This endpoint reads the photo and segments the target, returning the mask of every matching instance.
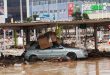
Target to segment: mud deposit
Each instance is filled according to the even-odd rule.
[[[8,66],[5,66],[1,65],[0,68],[0,75],[110,75],[110,59],[108,58],[96,58],[94,59],[79,60],[75,61],[57,62],[54,62],[42,61],[31,63],[25,63],[27,64],[21,63],[15,63]]]

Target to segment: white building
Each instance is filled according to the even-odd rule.
[[[0,23],[5,23],[5,18],[7,18],[7,0],[0,0]]]
[[[110,18],[110,17],[108,17],[110,10],[109,11],[110,7],[109,4],[110,0],[96,0],[98,1],[94,0],[27,0],[27,17],[31,16],[35,14],[38,14],[41,19],[46,20],[61,20],[65,21],[66,20],[70,20],[72,19],[71,15],[75,10],[76,12],[76,7],[77,5],[80,9],[79,11],[83,13],[88,13],[88,15],[89,15],[91,19],[98,18]],[[102,4],[102,9],[100,10],[101,9],[97,10],[97,9],[95,10],[90,7],[93,7],[94,5],[97,5],[95,6],[99,5],[99,8]],[[102,15],[105,14],[107,15]],[[107,3],[104,3],[105,2]]]

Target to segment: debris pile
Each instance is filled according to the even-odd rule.
[[[57,37],[55,32],[50,32],[52,31],[48,32],[39,36],[38,39],[38,43],[40,47],[40,49],[44,49],[49,48],[53,46],[57,46],[61,44],[62,43],[60,39],[58,38]]]

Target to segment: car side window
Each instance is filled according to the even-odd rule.
[[[42,50],[52,49],[50,48],[52,47],[44,48],[46,49],[41,49],[39,45],[37,45],[35,49]]]
[[[63,47],[59,45],[57,46],[52,46],[53,49],[63,49]]]
[[[38,45],[34,48],[39,49],[40,49],[40,46]]]
[[[52,47],[53,49],[57,49],[59,47],[54,45]]]

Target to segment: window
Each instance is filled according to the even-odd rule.
[[[63,2],[68,2],[68,0],[63,0]]]
[[[58,0],[58,3],[61,3],[61,0]]]
[[[40,49],[40,46],[38,45],[34,48],[36,49]]]
[[[51,4],[51,0],[48,0],[48,4]]]
[[[35,12],[32,13],[35,14]]]
[[[43,13],[43,11],[40,11],[40,13]]]
[[[54,10],[54,12],[57,12],[57,10]]]
[[[50,10],[50,13],[53,13],[53,10]]]
[[[70,2],[73,2],[75,0],[70,0]]]
[[[58,0],[58,3],[68,2],[68,0]]]
[[[48,1],[45,1],[45,4],[48,4]]]
[[[34,7],[35,5],[39,5],[39,2],[33,2]]]
[[[67,10],[65,9],[62,11],[65,12]]]
[[[57,0],[48,0],[48,3],[51,4],[55,4]]]
[[[36,13],[37,14],[38,14],[37,10]]]
[[[59,10],[59,12],[62,12],[62,10]]]
[[[45,4],[45,1],[40,1],[40,5],[41,5]]]
[[[51,0],[51,4],[55,4],[56,2],[56,0]]]
[[[44,11],[44,13],[47,13],[47,11]]]

